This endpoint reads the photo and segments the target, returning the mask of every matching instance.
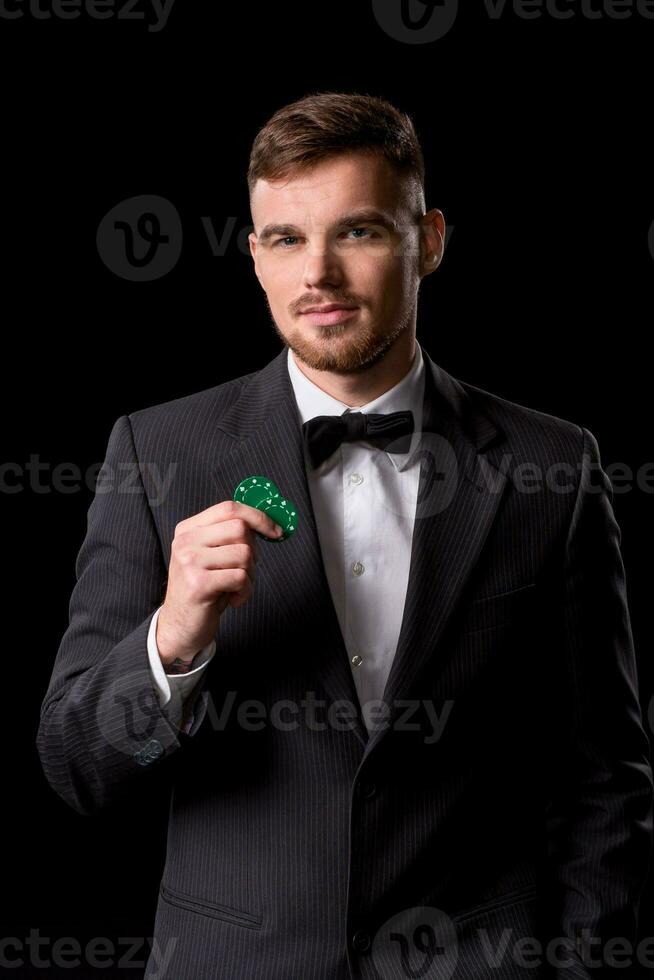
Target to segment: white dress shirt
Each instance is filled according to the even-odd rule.
[[[414,417],[414,433],[407,454],[391,453],[363,441],[345,442],[315,470],[305,455],[305,467],[325,571],[352,670],[354,683],[362,706],[382,697],[397,645],[406,598],[421,458],[415,456],[421,428],[425,370],[421,347],[416,340],[416,353],[410,370],[397,384],[367,404],[350,408],[318,387],[303,373],[288,348],[288,369],[297,405],[299,425],[318,415],[340,415],[349,410],[383,414],[410,409]],[[162,707],[169,702],[173,684],[184,700],[189,697],[216,649],[215,639],[196,656],[194,670],[182,675],[166,675],[155,642],[157,609],[148,634],[148,656]],[[184,730],[188,731],[193,723],[192,715]],[[364,719],[369,726],[368,714],[363,710]]]

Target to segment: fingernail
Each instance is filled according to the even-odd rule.
[[[278,536],[279,535],[283,534],[283,528],[277,524],[274,526],[275,532]]]

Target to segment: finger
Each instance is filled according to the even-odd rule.
[[[250,547],[256,561],[257,557],[257,539],[251,528],[241,518],[198,527],[187,532],[189,547],[208,547],[212,548],[230,545],[242,544]]]
[[[207,569],[206,572],[212,591],[216,596],[220,593],[234,593],[245,592],[248,598],[252,594],[254,583],[248,570],[240,567],[221,569]]]
[[[189,527],[199,527],[237,519],[242,520],[255,531],[272,538],[280,537],[275,530],[275,522],[267,515],[256,508],[238,501],[227,500],[223,501],[188,519]],[[182,522],[183,526],[188,522]]]
[[[238,607],[248,600],[253,593],[254,582],[250,575],[242,569],[232,569],[209,571],[208,574],[212,576],[218,576],[217,587],[226,596],[228,606]]]
[[[251,550],[247,544],[239,543],[223,545],[218,547],[200,547],[197,551],[197,556],[201,567],[210,570],[219,569],[242,568],[246,570],[252,579],[254,579],[256,562]]]

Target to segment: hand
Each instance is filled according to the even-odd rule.
[[[257,554],[256,531],[270,538],[279,538],[283,532],[266,514],[244,503],[225,500],[177,524],[172,544],[166,595],[157,620],[156,643],[164,666],[171,666],[175,660],[181,665],[189,664],[197,653],[215,637],[222,614],[227,606],[238,607],[248,600],[253,591]]]

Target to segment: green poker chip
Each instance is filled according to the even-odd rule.
[[[293,502],[285,498],[274,482],[268,477],[260,475],[243,478],[234,490],[233,499],[254,507],[265,513],[276,523],[282,527],[283,533],[280,538],[268,538],[259,532],[255,532],[266,541],[277,542],[285,540],[297,530],[298,517],[297,510]]]
[[[251,506],[258,508],[261,503],[281,497],[278,490],[273,491],[261,484],[255,484],[245,490],[241,498],[243,502]]]
[[[254,476],[246,478],[239,483],[234,492],[233,499],[243,502],[256,507],[258,502],[269,497],[279,495],[279,491],[274,482],[263,476]]]
[[[276,499],[269,499],[261,504],[259,508],[263,510],[272,520],[283,528],[284,533],[280,541],[294,533],[297,527],[297,512],[294,504],[285,498],[280,498]]]

